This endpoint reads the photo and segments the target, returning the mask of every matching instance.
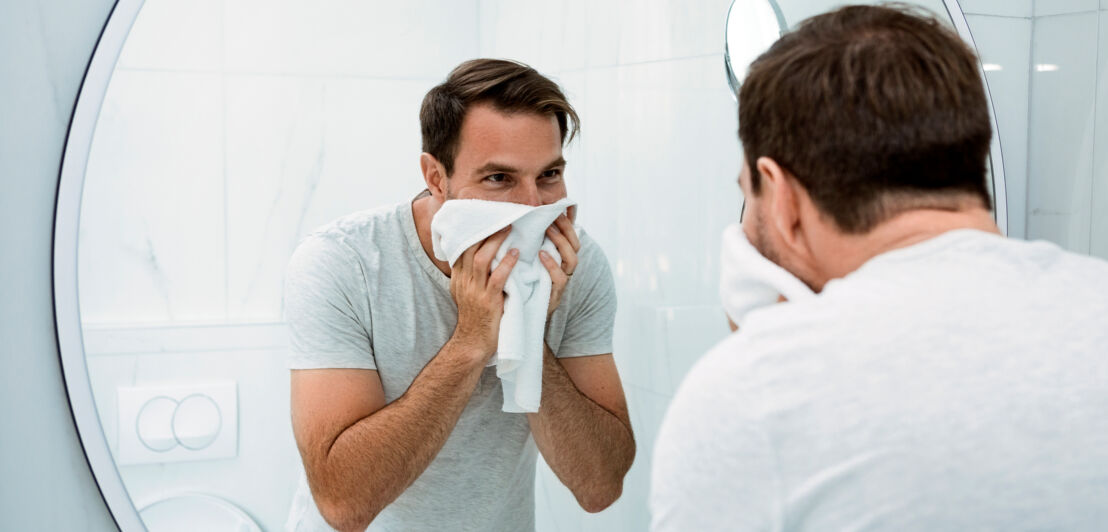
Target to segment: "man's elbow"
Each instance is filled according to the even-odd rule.
[[[316,503],[321,516],[333,529],[343,532],[364,531],[372,522],[378,512],[358,508],[346,501],[339,499],[317,499]]]
[[[601,512],[611,506],[614,502],[618,500],[622,493],[622,479],[611,484],[591,490],[589,492],[580,494],[577,498],[579,504],[586,512],[593,513]]]

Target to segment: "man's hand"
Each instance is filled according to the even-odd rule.
[[[560,267],[553,257],[543,251],[539,252],[540,259],[549,272],[552,282],[552,287],[547,316],[548,320],[558,306],[570,277],[574,272],[578,264],[578,258],[577,253],[581,247],[580,241],[573,226],[572,220],[576,213],[576,206],[571,206],[568,210],[568,216],[564,214],[559,216],[547,230],[546,235],[553,243],[561,256],[562,261]]]
[[[466,250],[452,267],[450,287],[451,294],[458,308],[458,320],[453,339],[461,344],[475,349],[484,356],[486,361],[496,352],[500,322],[504,307],[504,287],[510,273],[518,259],[518,250],[513,249],[508,252],[495,270],[490,272],[490,266],[497,252],[511,230],[509,226]]]

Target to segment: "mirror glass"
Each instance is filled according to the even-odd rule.
[[[203,530],[283,530],[301,468],[289,421],[289,377],[282,291],[285,266],[299,241],[315,228],[346,214],[406,202],[422,190],[418,112],[424,94],[456,65],[473,57],[506,57],[526,62],[559,83],[582,118],[581,136],[565,149],[567,189],[579,205],[578,223],[604,251],[615,279],[619,303],[613,346],[639,447],[619,501],[599,514],[587,514],[539,458],[535,489],[537,530],[647,530],[649,473],[655,435],[674,391],[698,357],[729,332],[717,297],[719,234],[737,218],[741,197],[735,181],[740,165],[732,84],[786,26],[839,4],[831,0],[758,0],[634,5],[613,1],[418,0],[403,2],[336,0],[308,3],[285,0],[150,0],[143,6],[122,50],[99,114],[84,179],[78,246],[79,303],[89,375],[103,432],[134,505],[151,531],[182,523]],[[729,81],[719,74],[722,59],[735,74]],[[726,55],[719,38],[726,24]]]
[[[750,64],[763,52],[773,44],[787,28],[783,15],[775,0],[736,0],[729,10],[727,17],[724,61],[729,83],[737,96],[742,81]]]

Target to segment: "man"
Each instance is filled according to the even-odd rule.
[[[655,453],[652,500],[654,530],[1103,530],[1108,512],[1108,263],[1065,252],[1053,244],[1004,239],[991,219],[985,166],[991,136],[986,98],[972,50],[938,21],[903,8],[850,6],[808,20],[782,38],[753,63],[739,93],[739,134],[746,159],[739,180],[748,203],[742,231],[759,252],[819,293],[814,297],[757,308],[740,319],[738,331],[719,344],[694,367],[677,393],[661,429]]]
[[[424,148],[420,163],[427,190],[411,202],[346,216],[313,233],[301,243],[290,262],[286,280],[286,315],[291,333],[291,400],[293,427],[306,475],[293,502],[288,528],[299,530],[450,530],[513,531],[534,529],[533,492],[536,448],[586,511],[598,512],[618,498],[635,449],[624,396],[610,351],[615,308],[614,282],[602,251],[563,215],[546,231],[562,258],[560,265],[549,255],[540,256],[552,279],[544,353],[541,405],[537,414],[502,413],[503,398],[495,367],[486,367],[496,350],[505,281],[519,258],[511,251],[494,271],[489,265],[508,232],[502,231],[473,246],[453,265],[437,260],[432,251],[430,224],[433,216],[447,199],[474,198],[539,206],[566,197],[562,146],[576,134],[578,117],[556,84],[523,64],[483,59],[465,62],[425,96],[420,115]]]

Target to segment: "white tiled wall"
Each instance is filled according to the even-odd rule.
[[[1104,9],[1108,7],[1104,2],[1048,0],[1035,0],[1030,93],[1028,200],[1027,207],[1028,237],[1053,241],[1072,251],[1108,258],[1108,170],[1103,164],[1108,151],[1103,137],[1108,130],[1104,109],[1108,106],[1108,91],[1104,56],[1108,54],[1108,38]]]
[[[477,1],[423,0],[412,2],[333,0],[313,3],[242,0],[148,0],[138,17],[110,86],[93,143],[82,207],[80,266],[81,311],[86,323],[142,323],[172,321],[269,321],[281,319],[281,274],[296,242],[310,230],[341,215],[410,197],[420,190],[418,110],[423,94],[460,61],[477,55]]]
[[[1096,11],[1098,8],[1098,0],[1033,0],[1035,17],[1074,13],[1090,11]]]
[[[1029,119],[1029,78],[1032,22],[1029,1],[1026,11],[1012,9],[1013,5],[1005,2],[976,2],[979,12],[992,7],[999,14],[967,14],[966,18],[983,64],[996,118],[1002,151],[1006,184],[1008,223],[1008,236],[1024,238],[1026,233],[1028,123]],[[1022,13],[1026,16],[1014,16],[1013,13]]]

